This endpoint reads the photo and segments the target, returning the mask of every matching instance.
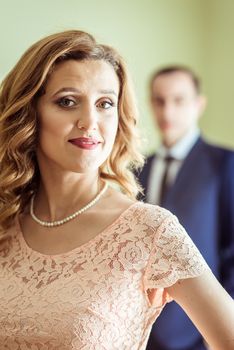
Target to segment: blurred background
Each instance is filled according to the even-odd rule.
[[[221,145],[234,147],[234,32],[234,0],[228,0],[104,0],[7,0],[0,0],[0,81],[6,75],[26,49],[34,42],[44,36],[58,31],[75,28],[87,31],[95,36],[100,42],[111,45],[118,49],[126,60],[134,82],[140,113],[140,123],[143,137],[149,141],[144,143],[143,153],[150,153],[158,143],[158,138],[152,121],[149,105],[148,84],[151,73],[161,65],[179,63],[188,65],[196,71],[203,81],[203,92],[208,96],[208,107],[201,121],[201,127],[206,138]]]

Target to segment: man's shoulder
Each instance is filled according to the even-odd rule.
[[[145,162],[146,164],[152,162],[155,157],[156,157],[156,153],[153,153],[149,154],[147,157],[146,155]]]
[[[209,142],[203,139],[201,139],[202,145],[203,147],[209,155],[213,157],[222,161],[222,160],[225,161],[234,158],[234,149],[228,148],[224,146]]]

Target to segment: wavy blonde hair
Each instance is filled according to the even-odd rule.
[[[138,152],[139,138],[136,127],[137,117],[137,111],[129,77],[123,60],[113,48],[98,44],[90,34],[76,30],[70,30],[48,36],[37,42],[28,49],[2,83],[0,89],[0,222],[0,226],[4,229],[9,227],[17,213],[22,211],[39,185],[40,175],[36,157],[38,122],[36,112],[36,101],[44,92],[46,84],[56,65],[69,59],[82,60],[89,59],[104,60],[112,65],[118,77],[120,84],[120,92],[118,105],[119,123],[115,143],[111,153],[100,169],[101,178],[116,182],[125,193],[132,198],[139,192],[140,188],[132,172],[143,164],[143,156]]]

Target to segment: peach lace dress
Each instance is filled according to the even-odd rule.
[[[10,229],[8,236],[0,241],[0,349],[19,350],[116,350],[145,350],[151,327],[166,303],[172,300],[164,288],[173,284],[179,279],[198,276],[208,267],[195,246],[177,220],[170,212],[157,206],[137,202],[132,205],[111,225],[89,242],[67,253],[58,255],[44,255],[31,249],[25,241],[18,223]]]

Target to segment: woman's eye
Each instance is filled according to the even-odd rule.
[[[99,107],[103,109],[108,109],[114,106],[114,103],[111,101],[102,101],[98,104],[98,108]]]
[[[63,98],[60,98],[57,102],[58,105],[62,107],[72,107],[76,104],[74,100],[70,98],[66,97],[61,97]]]

